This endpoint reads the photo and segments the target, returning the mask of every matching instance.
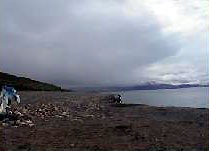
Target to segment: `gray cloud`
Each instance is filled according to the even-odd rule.
[[[1,60],[2,67],[4,71],[19,74],[24,74],[36,79],[53,82],[67,87],[71,85],[102,85],[125,84],[132,84],[140,81],[140,74],[135,74],[135,70],[139,70],[149,65],[169,57],[177,54],[182,47],[181,42],[178,38],[178,33],[164,34],[163,27],[155,17],[142,5],[138,15],[137,16],[131,15],[125,11],[129,9],[126,0],[122,1],[85,0],[81,1],[73,0],[38,0],[34,1],[22,0],[18,1],[6,0],[2,0],[0,8],[2,21],[0,31],[1,44],[0,48],[2,53]]]

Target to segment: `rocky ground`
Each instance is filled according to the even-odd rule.
[[[85,151],[96,150],[127,151],[131,150],[142,151],[164,151],[168,150],[175,151],[192,151],[201,150],[205,151],[209,150],[208,140],[209,136],[208,129],[209,128],[208,121],[208,109],[202,109],[165,107],[154,107],[143,105],[126,104],[118,105],[111,103],[112,97],[95,93],[55,92],[21,92],[21,104],[18,108],[14,109],[13,113],[1,121],[0,133],[1,137],[0,151],[51,151]]]

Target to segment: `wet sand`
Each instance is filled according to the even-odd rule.
[[[208,150],[209,127],[208,116],[209,110],[203,108],[199,109],[191,108],[161,107],[154,107],[141,104],[128,104],[116,105],[111,102],[111,97],[97,93],[60,92],[20,92],[21,100],[21,104],[17,111],[22,114],[22,118],[28,118],[34,123],[31,126],[20,122],[10,124],[4,123],[1,127],[1,150],[12,151],[85,151],[95,150],[128,151],[132,150],[141,151],[164,151],[168,150],[175,151],[183,151]]]

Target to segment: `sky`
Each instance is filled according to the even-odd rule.
[[[91,86],[135,85],[150,82],[173,84],[199,83],[203,84],[209,82],[208,40],[209,26],[208,22],[209,12],[208,10],[209,4],[209,0],[32,0],[0,0],[0,67],[2,71],[43,81],[59,85],[66,88],[70,87]]]

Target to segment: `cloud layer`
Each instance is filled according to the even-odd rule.
[[[140,82],[155,81],[170,83],[187,83],[207,81],[205,68],[208,63],[204,60],[206,45],[202,46],[206,41],[204,35],[207,31],[207,25],[203,25],[203,21],[208,15],[203,8],[209,4],[204,1],[197,0],[195,1],[189,0],[182,2],[176,2],[171,0],[161,3],[157,0],[147,0],[146,2],[129,0],[85,0],[81,1],[73,0],[38,0],[34,1],[22,0],[18,1],[6,0],[2,0],[0,7],[0,14],[2,21],[0,22],[1,58],[1,64],[3,72],[9,72],[31,77],[35,79],[52,82],[67,87],[74,85],[118,85],[135,84]]]

